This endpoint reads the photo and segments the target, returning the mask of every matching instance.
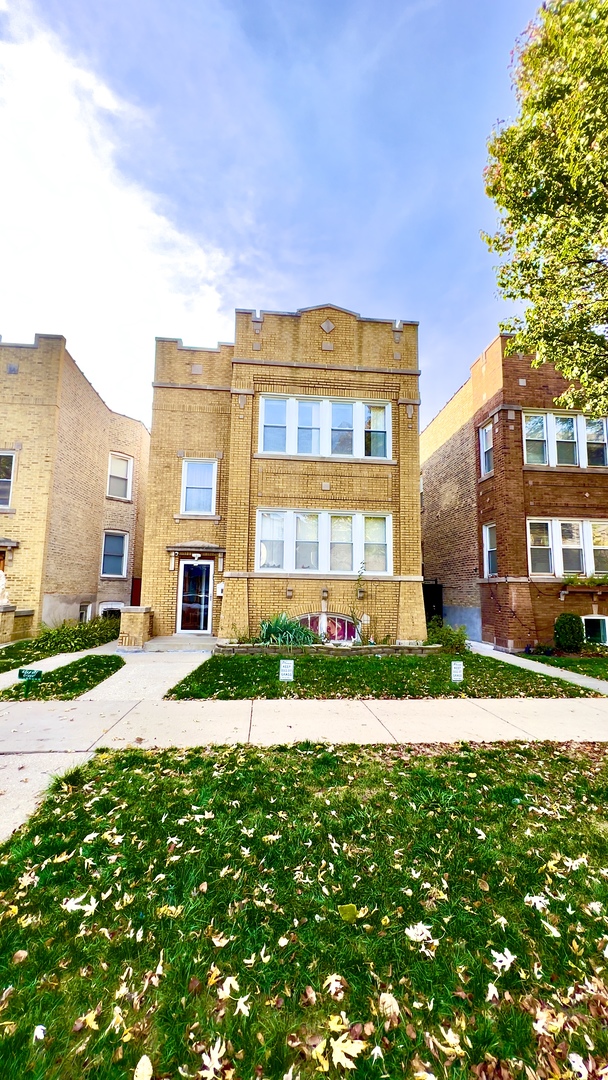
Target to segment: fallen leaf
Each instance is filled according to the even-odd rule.
[[[203,984],[195,975],[190,980],[188,984],[188,993],[192,994],[196,996],[201,992]]]
[[[490,891],[490,887],[488,883],[483,879],[479,879],[477,883],[479,888],[483,891],[485,892],[489,892]]]
[[[147,1055],[143,1055],[140,1059],[135,1069],[134,1073],[133,1080],[152,1080],[153,1074],[153,1067],[150,1059]]]
[[[338,913],[343,921],[349,924],[354,924],[357,918],[358,911],[355,904],[349,903],[350,904],[338,905]]]
[[[342,1065],[346,1069],[355,1069],[356,1065],[354,1059],[366,1048],[367,1044],[365,1041],[356,1039],[352,1040],[348,1035],[344,1034],[337,1039],[330,1039],[332,1058],[334,1066]]]
[[[12,961],[14,964],[18,964],[22,963],[27,959],[28,955],[28,950],[18,950],[13,954]]]

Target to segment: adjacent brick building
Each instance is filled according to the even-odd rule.
[[[417,324],[368,319],[328,305],[287,313],[236,311],[235,344],[221,344],[215,349],[186,348],[178,340],[157,341],[148,505],[141,602],[153,609],[153,634],[208,633],[227,639],[257,631],[261,620],[284,611],[334,640],[348,640],[360,630],[378,640],[416,641],[425,637],[421,576],[419,499]]]
[[[505,356],[506,336],[499,336],[472,365],[470,378],[421,434],[423,498],[422,529],[425,578],[443,584],[444,619],[452,625],[466,625],[469,635],[511,650],[552,641],[554,621],[561,611],[573,611],[586,618],[588,635],[605,641],[608,610],[608,450],[606,420],[594,420],[556,407],[554,401],[567,387],[550,363],[533,369],[530,356]]]
[[[9,602],[16,607],[15,635],[33,632],[41,621],[52,626],[65,619],[87,619],[109,608],[119,608],[132,602],[133,586],[138,593],[143,547],[143,524],[150,434],[141,422],[110,411],[68,354],[64,337],[38,334],[33,345],[0,344],[0,569],[5,571]]]

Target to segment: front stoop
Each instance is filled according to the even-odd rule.
[[[217,638],[206,635],[188,634],[176,634],[171,636],[150,638],[144,645],[143,652],[213,652],[217,643]]]

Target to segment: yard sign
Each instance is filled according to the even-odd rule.
[[[279,677],[279,681],[293,681],[294,677],[294,659],[288,660],[280,660]]]
[[[452,661],[451,666],[451,682],[462,682],[464,678],[464,663],[461,661]]]

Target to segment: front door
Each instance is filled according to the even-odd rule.
[[[198,560],[196,561],[182,561],[180,565],[178,598],[177,633],[211,633],[213,563],[206,561]]]

